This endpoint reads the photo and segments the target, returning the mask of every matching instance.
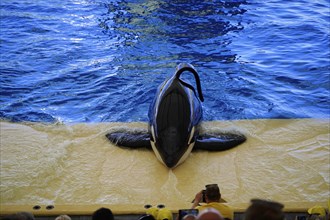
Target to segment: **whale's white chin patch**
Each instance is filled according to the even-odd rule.
[[[155,145],[155,142],[151,141],[150,140],[152,148],[158,160],[166,166],[166,165],[160,155]]]
[[[176,163],[175,167],[182,163],[187,159],[191,152],[195,143],[196,142],[191,142],[194,136],[195,131],[195,127],[192,127],[192,130],[191,130],[189,139],[188,144],[189,144],[188,148],[177,164]]]
[[[184,154],[179,161],[175,166],[175,167],[179,165],[185,161],[188,157],[190,154],[195,143],[194,141],[193,143],[189,144],[189,147],[188,148]]]

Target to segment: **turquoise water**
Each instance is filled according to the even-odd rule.
[[[173,73],[177,63],[188,62],[193,64],[199,72],[205,100],[203,104],[205,120],[220,120],[274,118],[330,118],[329,90],[330,86],[330,50],[329,46],[330,18],[330,0],[315,1],[299,0],[289,2],[284,0],[264,1],[111,1],[83,1],[71,0],[63,1],[1,0],[0,17],[0,72],[1,76],[0,119],[12,121],[65,122],[147,121],[147,110],[158,85]]]

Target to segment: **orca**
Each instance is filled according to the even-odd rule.
[[[116,131],[106,134],[110,142],[118,146],[126,147],[135,149],[140,148],[144,148],[152,149],[159,161],[169,168],[174,168],[183,162],[190,154],[192,150],[222,151],[230,149],[244,142],[247,138],[243,135],[238,133],[204,134],[200,135],[200,124],[202,120],[203,111],[201,102],[205,101],[204,100],[199,76],[196,70],[191,64],[182,63],[177,66],[176,71],[172,77],[164,81],[158,88],[156,95],[151,103],[148,114],[149,120],[148,127],[148,131],[144,132],[130,132]],[[197,90],[189,83],[180,78],[183,72],[188,72],[194,75]]]

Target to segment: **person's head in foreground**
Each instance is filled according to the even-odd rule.
[[[315,206],[314,206],[308,209],[308,211],[307,211],[309,215],[307,219],[310,220],[325,220],[326,218],[326,213],[327,213],[325,208],[321,206],[317,205]],[[328,219],[330,220],[330,218]]]
[[[59,215],[59,216],[54,219],[56,220],[71,220],[71,217],[67,215]]]
[[[224,220],[224,218],[222,216],[216,209],[212,208],[208,208],[206,209],[205,209],[201,212],[198,214],[197,219],[198,220]]]
[[[29,212],[19,212],[17,213],[3,216],[1,219],[2,220],[35,220],[35,218],[33,214]]]
[[[107,208],[101,208],[97,210],[93,213],[92,218],[92,220],[114,220],[114,218],[113,214],[111,210]]]
[[[205,198],[207,203],[214,202],[220,202],[221,196],[220,190],[217,184],[211,184],[206,186],[205,194]]]
[[[264,200],[258,199],[252,199],[251,202],[250,206],[248,208],[245,213],[245,220],[284,220],[285,216],[283,211],[284,205],[280,203],[273,201]]]

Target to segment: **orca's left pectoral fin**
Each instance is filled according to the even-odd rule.
[[[106,134],[106,136],[110,142],[116,145],[121,147],[125,147],[134,149],[141,148],[149,148],[151,149],[150,139],[150,135],[147,133],[133,133],[117,132],[114,132]]]
[[[198,150],[217,151],[222,151],[230,149],[237,146],[242,143],[246,141],[246,137],[245,136],[241,134],[229,133],[223,133],[221,134],[205,134],[197,137],[194,149]]]

